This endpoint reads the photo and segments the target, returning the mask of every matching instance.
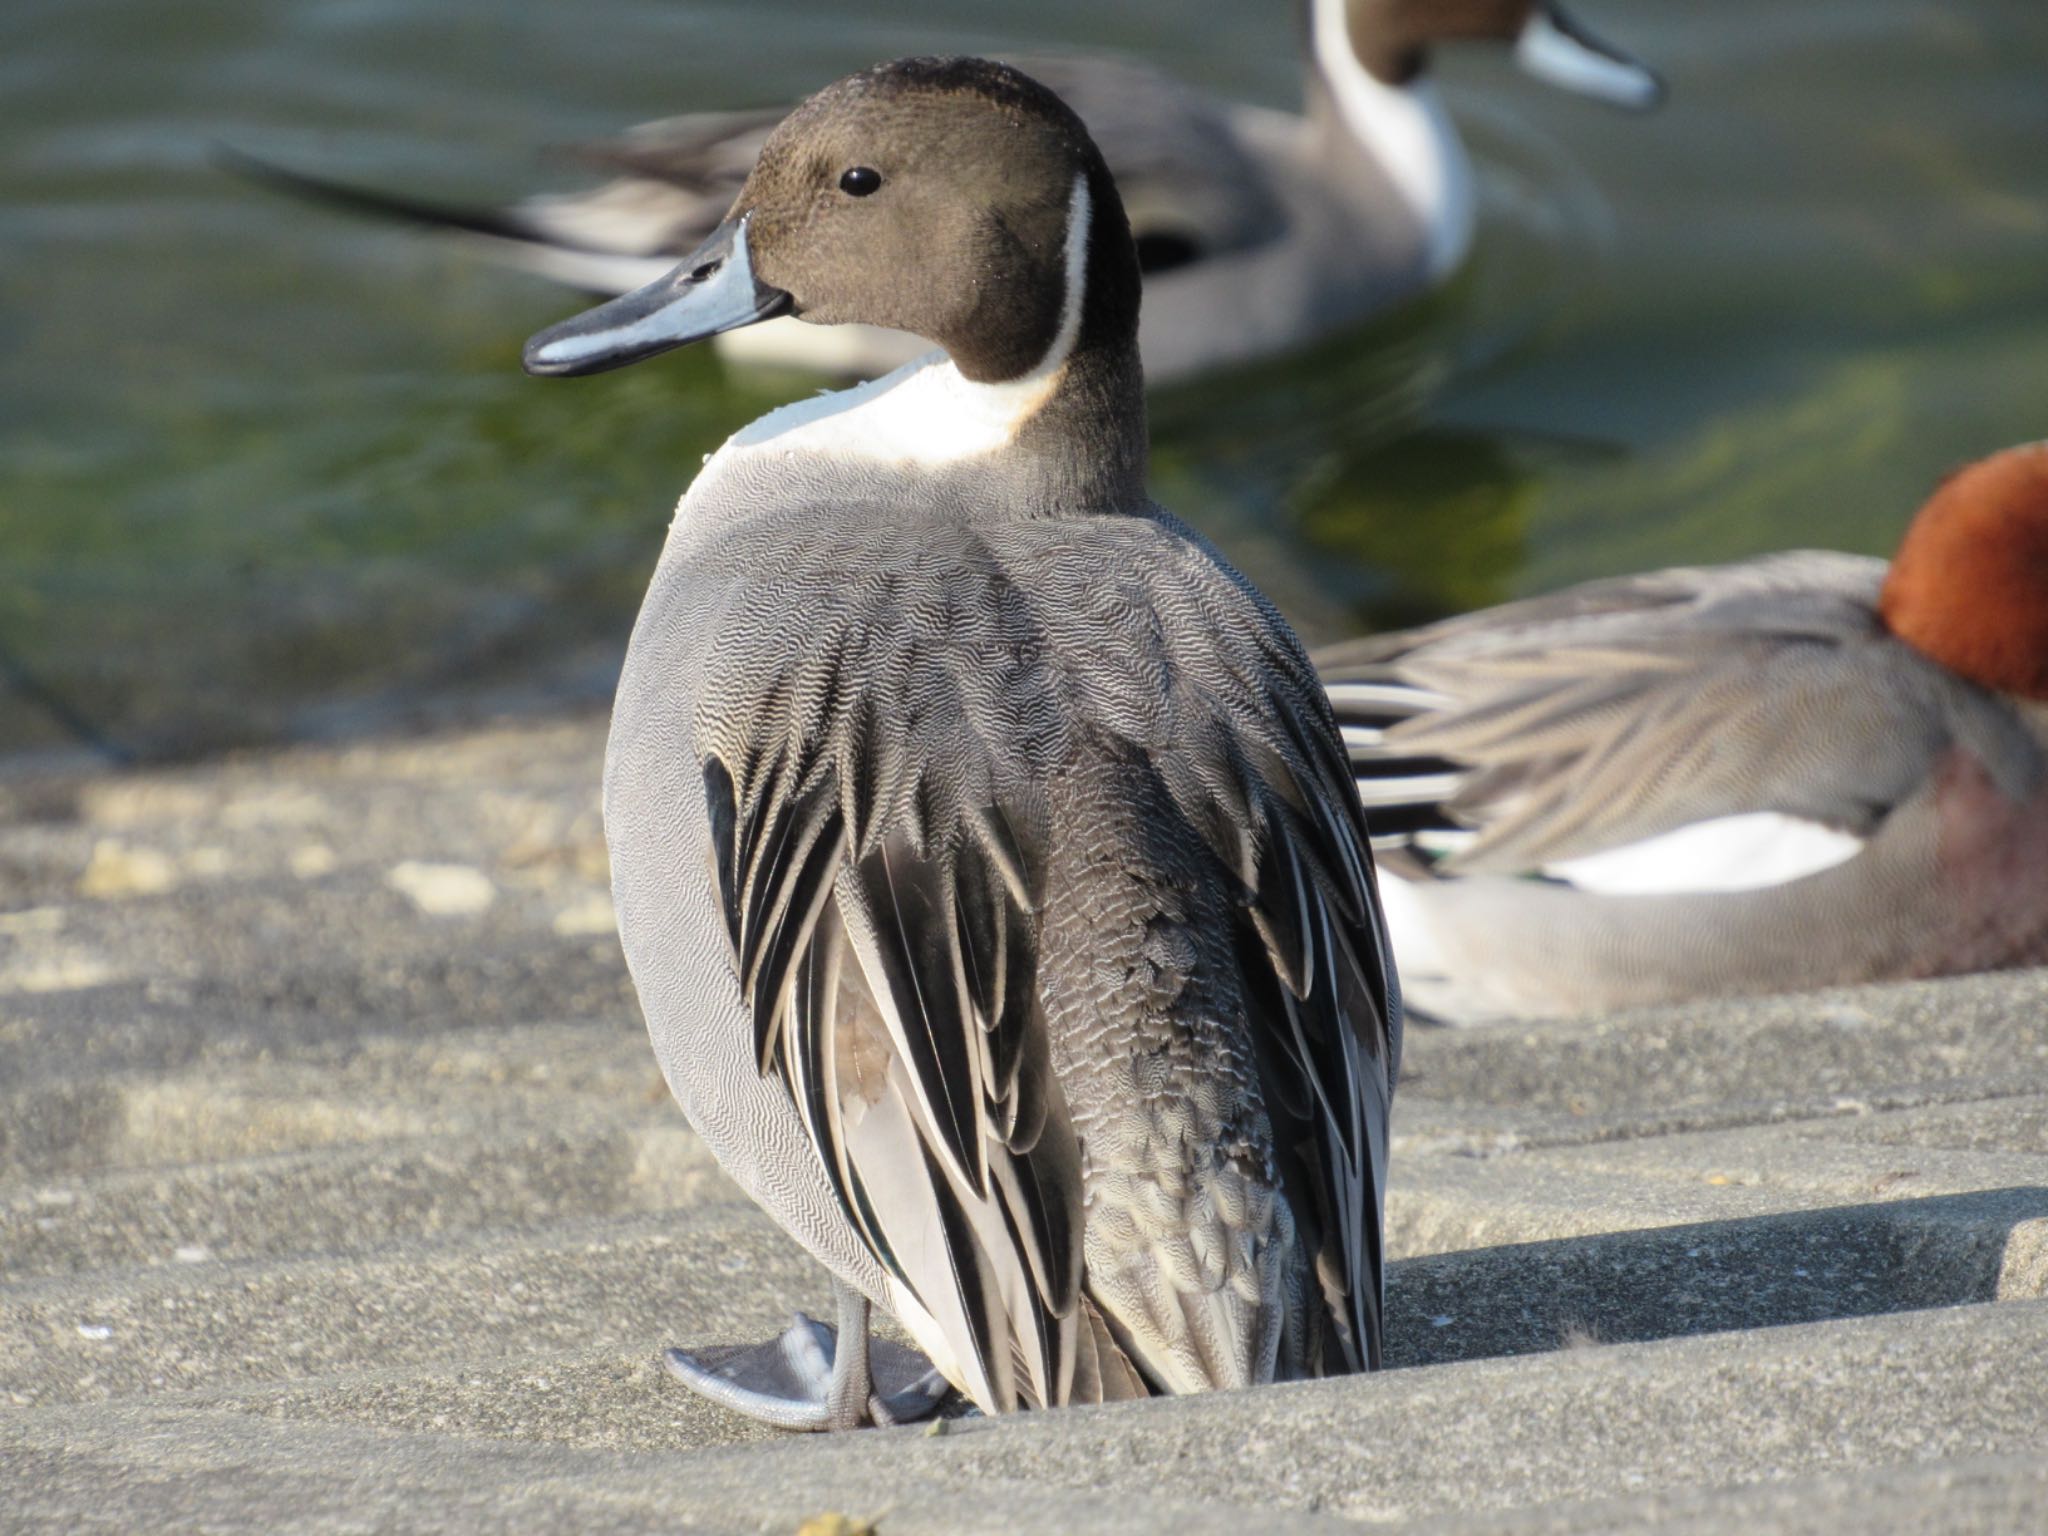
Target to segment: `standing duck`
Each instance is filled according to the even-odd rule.
[[[728,1174],[833,1275],[838,1327],[803,1320],[766,1346],[671,1352],[675,1371],[705,1395],[775,1425],[836,1429],[923,1413],[947,1382],[990,1411],[1236,1386],[1361,1369],[1380,1359],[1381,1213],[1401,1019],[1365,831],[1327,700],[1286,622],[1211,546],[1148,499],[1135,251],[1114,183],[1079,118],[1018,70],[973,59],[910,59],[853,75],[810,98],[769,134],[724,221],[667,277],[532,338],[526,367],[539,374],[591,373],[767,318],[892,325],[943,348],[872,384],[783,407],[740,431],[709,459],[679,504],[618,684],[606,769],[605,814],[622,942],[668,1085]],[[870,1302],[895,1316],[929,1360],[869,1345]]]
[[[1628,108],[1650,108],[1662,97],[1656,75],[1574,22],[1554,0],[1307,0],[1304,114],[1293,114],[1211,98],[1142,65],[1102,58],[1032,59],[1026,66],[1085,119],[1124,195],[1147,287],[1141,350],[1147,375],[1155,384],[1292,351],[1436,286],[1458,270],[1471,246],[1476,210],[1473,168],[1426,70],[1431,47],[1466,39],[1510,41],[1523,68],[1562,87]],[[617,293],[655,279],[717,226],[783,110],[691,114],[648,124],[580,153],[616,178],[588,191],[537,196],[501,210],[462,210],[338,186],[243,159],[235,162],[261,177],[334,201],[447,229],[480,243],[499,259],[593,293]],[[737,359],[872,377],[922,353],[923,339],[871,324],[822,330],[775,322],[722,338],[719,346]]]
[[[1599,1012],[1621,1007],[2048,963],[2048,444],[1998,453],[1949,477],[1913,520],[1893,561],[1814,551],[1602,581],[1417,630],[1348,644],[1318,655],[1390,878],[1384,887],[1396,951],[1415,1011],[1454,1020]]]

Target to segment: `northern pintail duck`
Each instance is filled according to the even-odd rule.
[[[1083,116],[1123,192],[1147,286],[1141,341],[1146,374],[1155,383],[1294,350],[1439,284],[1460,267],[1471,245],[1476,209],[1473,167],[1426,71],[1431,47],[1459,40],[1509,40],[1526,70],[1557,85],[1632,109],[1654,105],[1662,88],[1650,70],[1589,34],[1552,0],[1307,0],[1305,110],[1299,115],[1215,99],[1138,64],[1102,58],[1030,59],[1025,66]],[[615,140],[583,147],[582,158],[619,175],[593,190],[538,196],[501,210],[461,210],[338,187],[256,165],[250,168],[319,195],[455,230],[482,243],[498,258],[593,293],[618,293],[654,279],[719,224],[783,109],[687,115],[644,125]],[[739,359],[872,377],[923,352],[922,339],[873,324],[825,331],[777,322],[720,339],[720,347]]]
[[[604,806],[621,937],[666,1080],[725,1170],[835,1278],[838,1331],[805,1319],[767,1346],[672,1354],[679,1375],[712,1398],[786,1427],[842,1427],[924,1411],[938,1384],[907,1351],[869,1351],[870,1301],[897,1317],[942,1376],[986,1411],[1191,1391],[1360,1369],[1380,1358],[1381,1202],[1401,1020],[1365,831],[1327,700],[1286,622],[1211,546],[1149,500],[1134,247],[1112,178],[1077,116],[1019,71],[985,61],[912,59],[858,73],[810,98],[768,136],[725,221],[667,277],[533,338],[525,356],[534,373],[590,373],[768,317],[901,326],[943,348],[876,382],[776,410],[712,454],[678,506],[617,688]]]
[[[2001,452],[1950,477],[1913,520],[1893,561],[1815,551],[1603,581],[1413,631],[1349,644],[1319,655],[1384,860],[1387,914],[1414,1009],[1457,1020],[1554,1014],[2048,963],[2048,444]]]

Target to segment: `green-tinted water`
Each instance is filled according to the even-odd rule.
[[[1288,5],[1159,0],[1123,5],[630,0],[223,0],[180,6],[16,0],[0,11],[0,754],[100,740],[140,751],[184,750],[383,720],[425,702],[482,690],[599,689],[620,648],[674,498],[708,447],[807,380],[726,376],[704,352],[573,386],[523,378],[517,344],[572,301],[410,235],[296,207],[229,181],[207,165],[208,143],[223,139],[364,181],[467,194],[533,186],[531,150],[670,112],[791,97],[855,66],[904,52],[1109,47],[1148,57],[1210,89],[1291,105],[1296,75]],[[1635,121],[1547,92],[1482,52],[1445,58],[1443,72],[1487,183],[1479,261],[1453,296],[1314,360],[1156,402],[1159,495],[1213,532],[1317,639],[1626,568],[1813,543],[1884,552],[1922,491],[1957,460],[2048,431],[2048,18],[2038,0],[1581,0],[1592,21],[1663,68],[1675,95],[1662,117]]]

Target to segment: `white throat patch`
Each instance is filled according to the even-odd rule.
[[[967,380],[943,353],[932,353],[874,381],[779,408],[742,429],[708,462],[700,484],[730,455],[778,452],[896,464],[939,465],[990,453],[1005,447],[1052,394],[1078,339],[1084,310],[1092,204],[1086,173],[1075,176],[1063,249],[1064,285],[1059,327],[1042,361],[1023,377],[995,384]]]

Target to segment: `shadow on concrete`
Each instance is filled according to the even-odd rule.
[[[1413,1259],[1390,1266],[1387,1290],[1387,1364],[1402,1367],[1983,1302],[2038,1293],[2039,1264],[2008,1265],[2007,1245],[2021,1223],[2048,1219],[2048,1187],[2019,1187],[1966,1194],[1849,1206],[1470,1250]],[[2015,1266],[2028,1272],[2019,1285],[2000,1281]]]

